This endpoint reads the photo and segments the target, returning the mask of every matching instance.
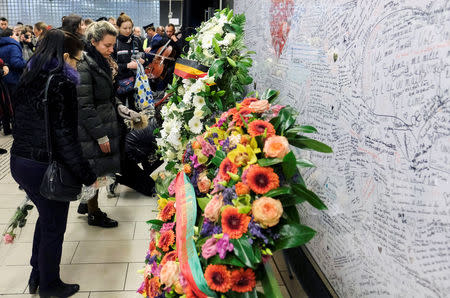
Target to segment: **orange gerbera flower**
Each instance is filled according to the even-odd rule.
[[[169,246],[173,245],[175,241],[175,235],[173,231],[171,230],[169,230],[163,233],[162,233],[158,242],[158,247],[164,251],[165,252],[169,251]]]
[[[175,214],[176,210],[174,206],[175,205],[175,201],[169,201],[166,205],[160,212],[158,216],[163,222],[165,222],[171,219],[174,214]]]
[[[222,224],[223,233],[227,233],[231,239],[239,239],[243,234],[247,232],[249,222],[251,218],[246,214],[239,213],[237,208],[233,207],[226,207],[222,212],[221,224]]]
[[[266,136],[267,137],[273,136],[276,132],[272,124],[269,122],[261,120],[253,120],[248,126],[248,133],[253,137],[261,135],[263,135],[265,131],[267,131]]]
[[[226,172],[230,172],[236,174],[238,171],[238,166],[236,165],[227,157],[221,163],[219,169],[219,176],[223,179],[227,181],[231,180],[230,179],[230,177],[228,173]]]
[[[177,257],[177,251],[175,250],[170,252],[169,252],[165,255],[164,256],[162,260],[161,261],[160,265],[164,265],[165,264],[169,261],[176,261]]]
[[[262,167],[258,165],[254,165],[249,168],[246,177],[246,181],[251,190],[258,194],[264,194],[271,190],[279,187],[279,178],[272,168],[268,167]]]
[[[224,265],[214,265],[210,264],[206,269],[204,275],[208,285],[212,290],[224,293],[228,292],[231,287],[231,275],[226,266]]]
[[[240,270],[236,270],[231,273],[232,286],[232,290],[236,292],[244,293],[247,292],[252,291],[256,284],[256,279],[255,274],[253,270],[249,268],[245,270],[242,268],[238,269]]]
[[[239,196],[243,195],[248,194],[250,193],[250,189],[246,184],[242,182],[239,182],[235,185],[236,193]]]
[[[246,98],[241,102],[241,106],[243,107],[247,107],[253,102],[258,101],[258,99],[256,98]]]
[[[250,117],[248,115],[252,113],[252,110],[248,108],[244,107],[240,107],[242,108],[234,114],[233,115],[233,119],[232,119],[236,124],[236,126],[240,127],[244,126],[244,124],[243,119],[247,124]]]
[[[160,295],[161,293],[161,288],[160,290],[161,284],[159,280],[159,277],[155,276],[149,280],[147,289],[146,293],[147,292],[148,297],[156,297]]]
[[[156,245],[155,240],[152,240],[149,245],[149,251],[151,252],[155,250],[156,249]]]

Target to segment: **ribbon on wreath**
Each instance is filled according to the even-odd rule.
[[[176,60],[174,74],[185,79],[197,79],[206,76],[209,69],[207,66],[202,65],[196,61],[185,59],[180,58]]]
[[[175,184],[176,192],[176,244],[181,273],[188,283],[193,292],[200,297],[217,297],[214,291],[209,288],[205,279],[195,245],[193,237],[196,218],[197,216],[197,203],[194,189],[187,175],[183,172],[179,172],[176,178]]]

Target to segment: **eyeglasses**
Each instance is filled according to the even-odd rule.
[[[76,65],[78,66],[81,61],[81,59],[73,56],[70,56],[70,58],[76,61]]]

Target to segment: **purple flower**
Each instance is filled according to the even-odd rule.
[[[232,200],[237,198],[237,195],[235,190],[235,186],[234,186],[230,188],[225,188],[222,193],[223,197],[223,203],[226,205],[232,205]]]
[[[146,260],[145,258],[147,264],[151,264],[155,262],[156,260],[156,255],[152,256],[150,255],[150,251],[148,251],[146,256]]]
[[[202,257],[206,259],[212,257],[217,254],[219,246],[215,244],[218,244],[218,240],[216,238],[212,237],[211,236],[202,246]]]
[[[191,162],[192,161],[194,168],[198,168],[201,164],[198,162],[198,158],[197,155],[194,154],[194,155],[190,157]]]
[[[156,262],[155,261],[152,265],[151,270],[151,274],[153,274],[155,276],[160,276],[161,267],[163,266],[158,266]]]
[[[264,235],[262,227],[254,221],[254,220],[252,215],[251,220],[248,226],[248,229],[251,235],[257,238],[259,238],[263,240],[266,245],[268,243],[268,239],[266,235]]]
[[[224,259],[228,250],[230,252],[234,250],[234,247],[232,243],[229,243],[229,238],[228,234],[225,233],[222,238],[217,241],[217,246],[216,244],[217,250],[218,254],[219,252],[219,257],[222,259]]]
[[[162,233],[167,231],[172,230],[175,225],[175,222],[170,222],[172,223],[164,223],[161,229],[160,230],[161,235]]]
[[[214,234],[218,234],[222,233],[222,229],[220,225],[215,226],[214,222],[212,222],[205,218],[203,224],[202,229],[200,233],[201,236],[210,236]]]

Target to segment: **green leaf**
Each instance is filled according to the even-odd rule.
[[[215,101],[215,103],[217,107],[219,110],[220,111],[224,110],[223,109],[223,104],[220,98],[217,98]]]
[[[208,259],[208,263],[213,264],[219,264],[236,266],[241,267],[245,267],[245,264],[244,264],[235,256],[231,254],[228,254],[224,259],[220,259],[219,255],[217,254],[209,260]]]
[[[236,67],[236,62],[232,59],[228,57],[227,56],[227,60],[229,64],[233,67]]]
[[[279,195],[291,194],[291,188],[288,186],[284,186],[276,189],[271,190],[265,194],[263,195],[265,196],[274,198],[273,197],[281,196]]]
[[[219,97],[223,97],[221,96],[225,95],[226,91],[224,90],[220,90],[222,91],[218,91],[217,94]]]
[[[190,36],[184,39],[187,41],[191,41],[193,38],[193,36]]]
[[[262,159],[258,159],[258,161],[257,161],[259,165],[265,167],[281,163],[283,160],[279,158],[264,158]]]
[[[279,95],[279,91],[272,89],[268,89],[262,94],[261,99],[264,100],[268,100],[271,104]]]
[[[25,207],[26,210],[30,210],[33,209],[34,206],[32,205],[27,204]]]
[[[299,197],[304,199],[314,207],[320,210],[326,210],[327,208],[326,206],[320,198],[313,192],[307,189],[304,185],[300,184],[293,184],[292,187],[293,192]]]
[[[287,133],[291,133],[295,134],[302,133],[315,133],[318,131],[312,126],[295,126],[285,132]]]
[[[297,247],[301,245],[306,243],[312,239],[317,232],[309,227],[303,225],[297,224],[286,224],[282,225],[278,233],[279,233],[280,237],[276,240],[275,245],[276,250]]]
[[[211,163],[212,163],[218,167],[219,167],[222,162],[226,157],[226,153],[224,151],[218,150],[217,149],[215,156],[212,158]]]
[[[278,199],[281,201],[283,207],[296,205],[297,204],[303,203],[306,199],[300,197],[295,194],[288,194],[286,195],[280,195]]]
[[[215,53],[219,56],[217,57],[221,57],[221,53],[222,54],[219,46],[217,42],[216,38],[214,38],[212,39],[212,43]]]
[[[297,159],[296,164],[297,162],[297,166],[304,167],[315,167],[315,166],[311,161],[304,159]]]
[[[155,219],[151,220],[146,221],[147,224],[152,224],[161,226],[165,223],[163,221]]]
[[[289,143],[294,146],[303,149],[308,149],[324,153],[333,153],[332,148],[325,144],[316,140],[303,136],[297,136],[293,138],[288,138]]]
[[[257,261],[253,251],[252,245],[249,243],[248,238],[247,236],[242,236],[241,238],[237,239],[231,239],[230,241],[234,246],[234,253],[239,260],[245,265],[254,269],[255,269],[258,264],[255,262]]]
[[[230,10],[227,15],[227,20],[230,21],[232,19],[233,15],[233,10]]]
[[[197,200],[198,204],[202,211],[204,211],[206,206],[209,202],[211,199],[207,197],[197,197]]]
[[[300,223],[300,219],[298,211],[296,207],[294,206],[289,206],[291,207],[284,208],[284,213],[286,214],[288,221],[288,222],[293,223]]]
[[[293,112],[292,108],[285,108],[281,110],[279,114],[280,118],[281,128],[281,132],[283,132],[283,133],[288,129],[289,129],[291,125],[295,123],[295,117],[293,117],[294,110]]]
[[[289,180],[293,177],[297,170],[296,158],[293,152],[291,150],[289,153],[284,156],[282,165],[283,171],[284,174],[287,180]]]
[[[257,298],[259,297],[256,291],[256,287],[254,287],[252,291],[243,293],[240,293],[232,291],[228,291],[224,297],[235,298]]]
[[[217,74],[220,78],[224,72],[224,68],[223,66],[225,62],[222,60],[219,59],[214,61],[209,70],[209,76],[214,76]]]
[[[283,297],[277,281],[273,272],[271,263],[267,262],[264,266],[265,273],[264,275],[261,283],[264,289],[264,293],[265,297],[273,298],[282,297]]]

